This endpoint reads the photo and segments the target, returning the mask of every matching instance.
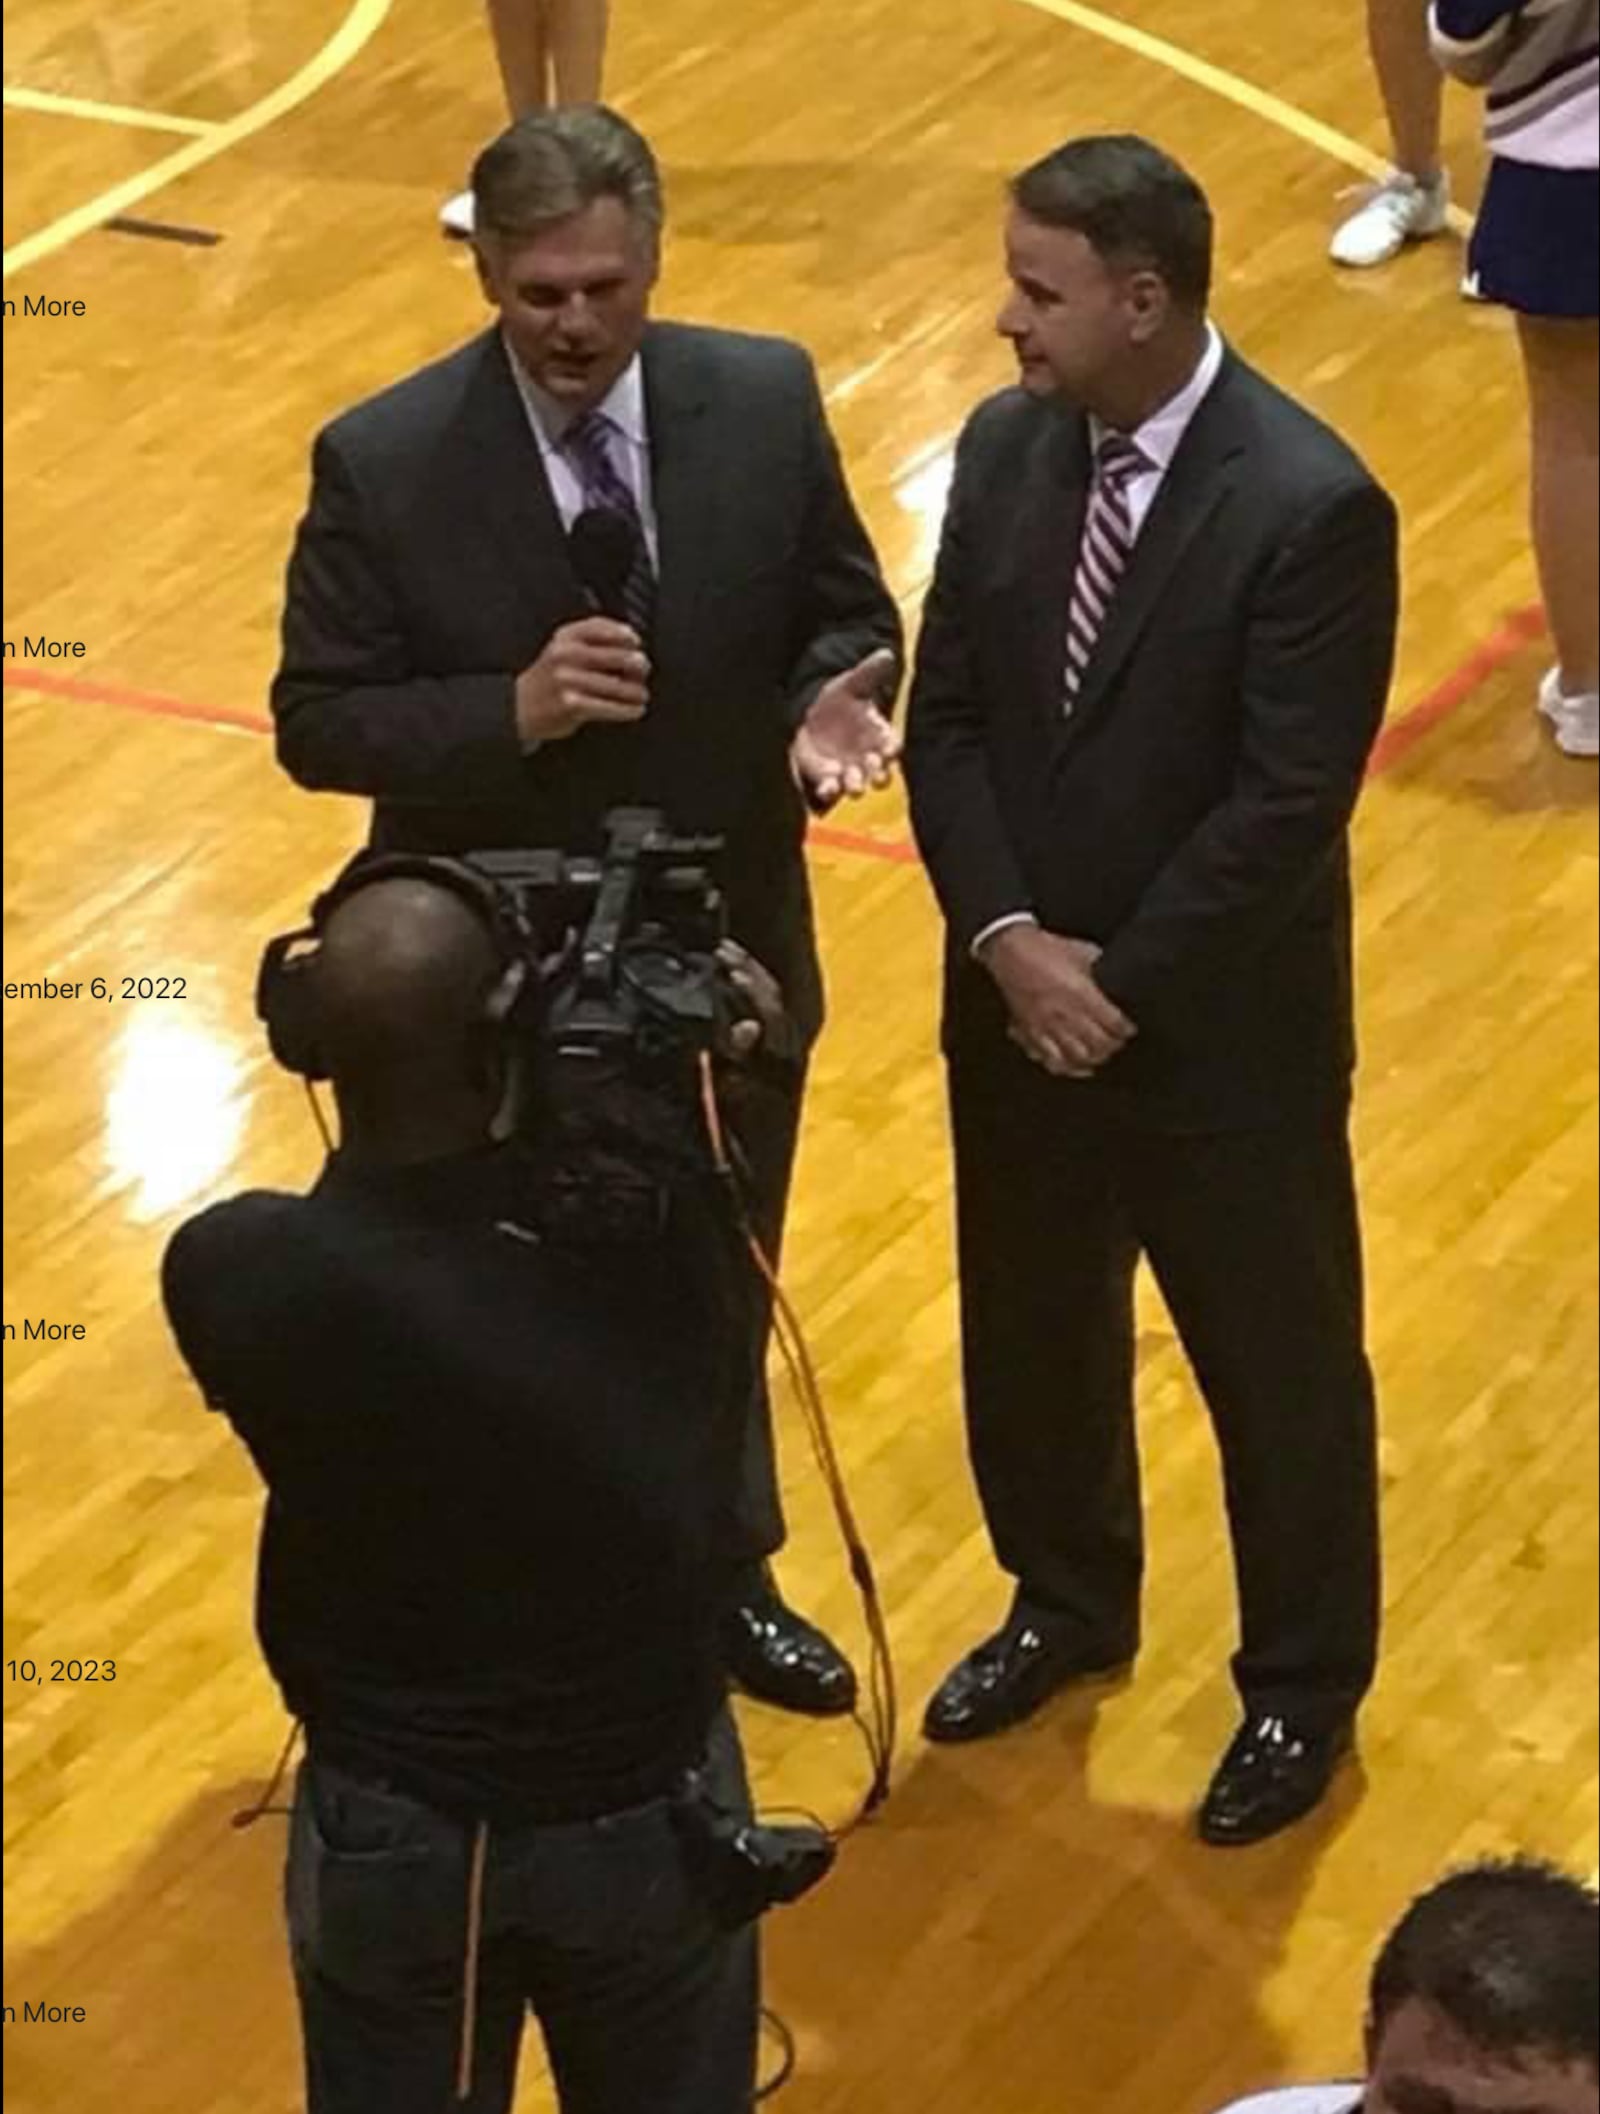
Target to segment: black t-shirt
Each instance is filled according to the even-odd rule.
[[[258,1629],[270,1665],[314,1752],[446,1809],[502,1822],[589,1818],[653,1799],[698,1758],[723,1693],[717,1633],[724,1595],[718,1552],[726,1544],[749,1376],[749,1330],[738,1311],[743,1288],[709,1197],[679,1196],[666,1237],[646,1246],[578,1249],[545,1243],[526,1228],[524,1168],[512,1151],[499,1149],[405,1170],[353,1169],[334,1159],[309,1197],[253,1192],[204,1212],[175,1235],[164,1262],[164,1293],[176,1338],[209,1403],[228,1415],[268,1487],[259,1576]]]

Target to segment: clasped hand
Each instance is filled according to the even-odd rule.
[[[1054,935],[1028,923],[1004,928],[982,946],[980,958],[999,986],[1011,1016],[1010,1037],[1035,1061],[1054,1076],[1081,1080],[1093,1077],[1137,1036],[1137,1027],[1101,989],[1092,972],[1103,951],[1092,943]]]

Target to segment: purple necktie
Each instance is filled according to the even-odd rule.
[[[623,517],[636,534],[635,555],[622,591],[628,621],[643,640],[649,637],[655,613],[657,583],[639,506],[625,477],[619,472],[612,451],[613,438],[620,437],[620,430],[605,412],[593,411],[577,419],[564,437],[560,446],[579,477],[585,506],[603,509]]]

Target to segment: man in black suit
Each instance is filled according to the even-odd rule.
[[[663,213],[659,171],[647,142],[611,111],[575,108],[524,118],[480,156],[474,177],[479,273],[498,320],[489,333],[335,421],[316,441],[312,495],[289,571],[282,665],[273,694],[281,761],[301,785],[373,798],[375,844],[443,852],[504,846],[598,849],[605,814],[619,804],[661,807],[676,829],[726,837],[725,881],[735,936],[776,975],[809,1043],[822,1025],[822,990],[803,849],[805,810],[886,780],[898,742],[880,707],[894,687],[901,637],[898,617],[851,499],[808,356],[787,342],[650,321]],[[728,1644],[735,1678],[768,1701],[827,1715],[854,1707],[855,1675],[832,1643],[782,1601],[767,1565],[784,1534],[765,1388],[752,1409],[745,1498],[730,1537],[736,1573]],[[799,1086],[745,1112],[757,1220],[769,1250],[779,1250],[800,1116]]]
[[[1095,138],[1062,148],[1015,183],[1002,331],[1018,352],[1022,383],[980,408],[963,435],[911,707],[906,760],[917,834],[950,928],[945,1032],[957,1174],[966,1397],[972,1453],[997,1554],[1019,1587],[1006,1627],[957,1666],[929,1708],[931,1738],[978,1739],[1029,1716],[1063,1685],[1128,1663],[1139,1643],[1143,1542],[1134,1405],[1134,1278],[1147,1254],[1199,1378],[1223,1452],[1241,1598],[1243,1723],[1203,1807],[1202,1834],[1218,1846],[1258,1841],[1304,1816],[1326,1794],[1375,1671],[1381,1599],[1373,1380],[1364,1347],[1361,1245],[1348,1132],[1353,1055],[1349,823],[1386,702],[1398,619],[1394,506],[1344,444],[1227,349],[1208,320],[1214,229],[1204,194],[1167,157],[1140,140]]]

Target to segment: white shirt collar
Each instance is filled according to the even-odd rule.
[[[637,354],[595,410],[610,420],[634,448],[642,450],[648,446],[645,388],[642,355]],[[553,450],[558,448],[573,420],[573,414],[542,390],[518,360],[509,340],[505,341],[507,355],[515,381],[529,415],[542,439]]]
[[[1206,348],[1193,374],[1182,389],[1129,436],[1162,475],[1170,468],[1188,429],[1220,375],[1227,348],[1215,325],[1208,321]],[[1091,421],[1096,447],[1110,431],[1098,418]]]

